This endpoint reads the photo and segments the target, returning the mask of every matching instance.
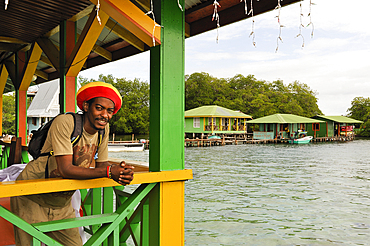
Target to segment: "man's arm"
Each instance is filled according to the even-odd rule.
[[[72,165],[72,155],[62,155],[55,157],[57,163],[57,167],[59,172],[63,178],[80,179],[89,179],[96,178],[107,177],[107,167],[109,166],[108,162],[101,162],[97,163],[97,168],[86,168]],[[111,170],[113,180],[122,185],[128,185],[133,179],[133,167],[125,164],[124,162],[121,162],[120,165],[112,165]]]

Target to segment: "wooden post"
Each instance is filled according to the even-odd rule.
[[[156,172],[170,170],[180,170],[184,169],[184,94],[184,55],[185,33],[185,13],[178,6],[178,1],[172,1],[162,0],[160,1],[153,1],[154,7],[154,13],[161,13],[156,16],[156,20],[164,28],[156,27],[161,29],[161,44],[150,48],[150,132],[149,171]],[[184,190],[185,186],[184,181],[164,182],[157,185],[149,195],[149,217],[150,229],[149,233],[151,246],[168,245],[184,245]],[[184,1],[180,0],[179,4],[184,5]]]
[[[22,138],[20,137],[13,137],[11,140],[11,144],[10,149],[8,161],[8,167],[12,165],[13,164],[20,164],[22,161]]]

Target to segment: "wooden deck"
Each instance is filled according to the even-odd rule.
[[[198,139],[200,138],[192,139],[185,139],[185,147],[204,147],[217,146],[229,145],[252,144],[284,144],[289,143],[289,139],[270,139],[260,140],[248,138],[241,138],[237,136],[232,137],[225,137],[221,139]],[[330,142],[337,141],[342,142],[351,141],[355,139],[355,137],[351,135],[349,136],[324,137],[315,138],[310,141],[315,143],[320,142]]]

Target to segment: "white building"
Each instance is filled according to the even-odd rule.
[[[54,117],[59,114],[60,110],[59,103],[59,78],[46,83],[41,84],[38,90],[27,111],[27,123],[28,135],[33,131],[31,130],[36,130],[43,124],[44,124]]]

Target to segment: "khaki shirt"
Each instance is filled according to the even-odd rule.
[[[108,161],[108,149],[109,125],[107,124],[105,128],[105,134],[100,147],[98,149],[98,132],[92,135],[88,133],[83,129],[82,135],[76,146],[72,147],[71,141],[71,137],[74,127],[73,115],[64,114],[55,118],[50,128],[44,145],[41,152],[44,153],[53,150],[54,154],[53,156],[42,156],[28,163],[25,168],[16,180],[45,179],[45,168],[47,163],[48,165],[49,178],[52,178],[61,176],[57,168],[57,164],[55,156],[66,155],[73,155],[73,165],[88,168],[95,168],[95,162],[103,162]],[[74,191],[65,191],[45,194],[31,195],[26,197],[42,206],[54,208],[63,207],[69,204]]]

